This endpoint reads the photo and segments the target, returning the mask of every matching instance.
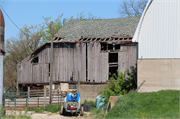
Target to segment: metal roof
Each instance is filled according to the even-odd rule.
[[[109,38],[113,37],[114,38],[122,38],[133,37],[135,31],[139,21],[140,17],[135,17],[131,18],[124,18],[106,19],[84,19],[80,20],[76,19],[71,19],[66,23],[64,27],[59,30],[58,33],[55,34],[56,42],[74,42],[80,39],[85,38]],[[57,39],[58,37],[58,41]]]

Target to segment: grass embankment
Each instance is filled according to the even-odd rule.
[[[179,118],[179,91],[171,90],[162,90],[162,91],[146,93],[142,93],[132,92],[126,95],[125,95],[121,98],[119,98],[116,104],[105,117],[108,118]]]

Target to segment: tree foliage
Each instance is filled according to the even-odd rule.
[[[51,40],[51,22],[50,24],[51,17],[43,17],[44,21],[43,24],[44,28],[42,32],[42,38],[43,42],[47,42],[47,41]],[[60,15],[59,15],[57,19],[55,19],[54,23],[53,21],[54,29],[54,34],[56,34],[59,30],[60,29],[63,27],[68,20],[67,18],[63,18],[62,20],[63,14],[62,14]]]
[[[6,40],[6,47],[5,49],[7,53],[5,58],[4,61],[4,86],[7,88],[12,87],[12,88],[16,87],[16,83],[17,75],[16,76],[17,67],[16,69],[17,64],[27,57],[33,52],[40,46],[42,41],[41,40],[42,26],[38,25],[33,26],[33,25],[29,27],[26,25],[24,25],[20,32],[17,36],[18,37],[11,37],[11,38]]]
[[[148,1],[149,0],[124,0],[122,4],[120,4],[118,12],[121,18],[122,17],[133,17],[140,16],[143,12],[143,11],[145,8]]]

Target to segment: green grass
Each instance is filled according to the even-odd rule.
[[[91,115],[95,115],[95,118],[104,118],[105,116],[105,110],[94,108],[96,107],[91,107],[90,109]]]
[[[108,118],[179,118],[179,91],[175,90],[162,90],[162,91],[146,93],[144,93],[130,92],[129,94],[125,95],[121,98],[119,98],[116,104],[105,117]]]
[[[27,108],[27,111],[35,111],[37,113],[43,113],[45,111],[52,112],[50,113],[55,113],[60,112],[61,106],[62,105],[46,105],[48,106],[38,108],[30,107]]]

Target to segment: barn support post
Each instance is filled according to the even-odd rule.
[[[28,87],[28,98],[30,98],[30,87]]]
[[[53,74],[53,39],[54,35],[53,30],[53,22],[52,20],[51,29],[51,59],[50,72],[50,93],[49,100],[49,104],[52,104],[52,88]]]
[[[80,95],[80,82],[79,71],[78,72],[78,92]]]
[[[46,105],[46,87],[44,87],[44,108]]]

